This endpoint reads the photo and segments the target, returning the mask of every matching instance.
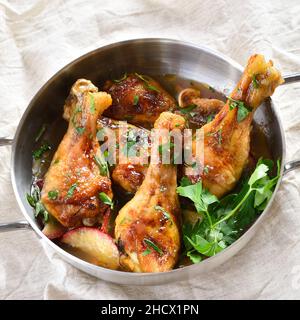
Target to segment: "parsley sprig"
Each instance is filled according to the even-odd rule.
[[[275,177],[269,177],[268,172],[273,168],[273,162],[269,160],[264,160],[260,159],[257,164],[256,168],[248,180],[244,182],[242,187],[239,193],[229,194],[219,201],[216,197],[203,187],[201,181],[193,185],[188,183],[187,178],[182,181],[181,186],[176,189],[180,196],[186,197],[193,201],[198,214],[201,218],[193,225],[187,222],[183,226],[183,232],[186,255],[195,263],[200,262],[203,256],[209,257],[214,255],[221,251],[235,241],[247,226],[255,220],[255,219],[266,206],[271,197],[277,182],[280,176],[280,161],[277,162],[277,173]]]
[[[237,121],[240,122],[244,120],[248,115],[251,111],[246,105],[243,101],[232,99],[234,98],[229,97],[228,98],[230,101],[229,106],[231,111],[232,110],[238,107],[237,116]]]

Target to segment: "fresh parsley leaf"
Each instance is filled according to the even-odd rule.
[[[244,120],[248,115],[251,111],[245,104],[243,101],[236,100],[230,97],[227,98],[230,100],[229,106],[231,111],[232,110],[235,108],[238,108],[237,115],[237,121],[240,122]]]
[[[114,207],[114,202],[112,200],[106,193],[102,192],[100,194],[99,192],[99,197],[102,202],[110,206],[111,209],[115,208]]]
[[[190,250],[192,251],[188,251],[186,254],[188,258],[189,257],[191,261],[195,264],[195,263],[199,263],[202,259],[201,255],[196,251],[194,250]]]
[[[101,175],[104,176],[108,176],[109,172],[108,165],[104,158],[103,160],[102,153],[100,156],[96,155],[95,157],[94,155],[94,159],[99,168],[100,172]]]
[[[39,187],[35,184],[33,184],[30,194],[26,194],[27,201],[34,210],[34,214],[36,218],[37,217],[40,215],[43,215],[43,218],[44,222],[47,222],[49,218],[49,216],[48,212],[45,208],[43,204],[41,202],[41,193]]]
[[[58,196],[59,193],[58,190],[52,190],[48,192],[48,198],[51,200],[56,200]]]
[[[194,185],[188,185],[188,182],[183,181],[176,191],[182,196],[184,196],[192,200],[197,210],[206,213],[204,217],[193,225],[184,222],[182,231],[186,254],[189,256],[196,251],[198,254],[209,257],[218,253],[235,241],[247,226],[252,223],[260,212],[264,209],[272,195],[273,191],[280,176],[280,161],[277,162],[277,175],[272,178],[268,174],[273,166],[272,161],[260,159],[254,171],[251,175],[249,179],[243,181],[240,192],[229,194],[219,201],[210,193],[202,187],[201,182]],[[197,262],[197,255],[196,258],[191,260]]]
[[[41,147],[33,152],[33,158],[36,160],[41,158],[45,152],[49,151],[50,149],[51,151],[51,147],[48,142],[45,142]]]

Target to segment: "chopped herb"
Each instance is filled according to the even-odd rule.
[[[151,253],[151,252],[150,248],[147,248],[144,252],[143,250],[142,256],[146,256]]]
[[[180,127],[180,125],[181,124],[177,123],[176,122],[175,127]]]
[[[236,100],[231,98],[232,97],[228,97],[228,98],[230,101],[229,106],[231,111],[232,110],[238,107],[237,117],[237,121],[240,122],[244,120],[248,115],[251,111],[245,104],[243,101]]]
[[[151,84],[150,83],[150,79],[147,79],[146,76],[138,74],[139,73],[135,73],[135,75],[145,82],[146,89],[147,87],[150,91],[151,90],[155,91],[159,93],[160,91],[160,90]]]
[[[137,105],[139,101],[139,96],[137,95],[135,95],[133,101],[133,105]]]
[[[106,159],[109,157],[109,153],[108,150],[104,150],[103,155]]]
[[[190,114],[191,111],[197,107],[197,105],[193,104],[190,105],[184,108],[180,109],[180,112],[183,114]]]
[[[71,198],[73,196],[74,192],[77,187],[77,183],[73,183],[69,189],[67,193],[67,198]]]
[[[112,80],[116,83],[118,83],[126,79],[127,77],[127,73],[125,73],[120,79]]]
[[[162,256],[163,255],[163,251],[153,242],[150,240],[146,238],[143,239],[145,240],[143,240],[148,247],[149,248],[151,247],[152,248]]]
[[[257,79],[257,74],[254,74],[252,77],[252,82],[253,86],[255,89],[259,88],[259,83]]]
[[[158,147],[159,154],[161,155],[169,151],[170,151],[170,149],[174,147],[174,143],[170,142],[164,144],[160,144]]]
[[[90,93],[89,95],[90,97],[90,111],[93,115],[95,112],[95,102],[93,94]]]
[[[41,147],[33,152],[33,158],[36,159],[36,160],[41,158],[43,154],[51,149],[51,147],[48,142],[45,142]]]
[[[209,115],[207,118],[206,124],[207,123],[211,122],[214,118],[214,115]]]
[[[103,156],[96,156],[98,155],[94,156],[94,159],[99,168],[100,172],[101,175],[104,176],[108,176],[109,171],[108,168],[107,162],[101,157]]]
[[[26,198],[29,204],[34,210],[35,211],[34,213],[35,217],[37,217],[42,214],[44,222],[47,222],[49,218],[49,214],[47,210],[46,210],[44,206],[41,202],[41,195],[39,187],[37,185],[33,185],[32,189],[30,194],[26,194]]]
[[[101,201],[105,204],[109,205],[112,210],[114,206],[114,202],[112,200],[106,193],[102,192],[100,194],[99,192],[99,197]]]
[[[53,164],[58,164],[60,160],[58,158],[54,160]]]
[[[158,211],[162,212],[165,218],[171,220],[171,217],[169,213],[162,207],[158,205],[157,205],[153,208],[157,211]]]
[[[203,171],[206,175],[207,174],[209,173],[209,166],[205,165],[207,166],[204,166]]]
[[[192,163],[191,167],[194,169],[197,168],[197,162],[193,162],[195,163]]]
[[[159,93],[161,91],[159,89],[149,83],[145,84],[146,85],[146,89],[147,88],[150,90],[155,91]]]
[[[83,127],[77,127],[75,128],[76,132],[80,135],[84,133],[83,132],[85,131],[85,128]]]
[[[47,125],[43,124],[37,135],[35,139],[35,142],[38,142],[45,132],[46,130],[46,126]]]
[[[59,192],[56,190],[51,190],[53,191],[49,191],[48,194],[48,198],[52,200],[53,200],[57,199]]]
[[[211,92],[216,92],[216,90],[214,88],[209,85],[208,88]]]

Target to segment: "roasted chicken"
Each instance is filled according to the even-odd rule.
[[[196,165],[185,167],[185,173],[193,183],[202,180],[204,187],[219,198],[234,188],[240,177],[249,157],[251,124],[254,112],[265,99],[273,94],[275,88],[283,82],[281,75],[273,66],[272,61],[266,62],[262,55],[253,55],[250,58],[243,74],[239,82],[224,106],[213,121],[202,127],[200,136],[204,139],[194,139],[192,149]],[[196,154],[198,149],[203,148],[204,156],[199,158]]]
[[[116,159],[115,163],[111,163],[111,177],[114,183],[121,187],[119,191],[134,194],[142,183],[148,168],[148,157],[146,164],[138,163],[130,151],[133,150],[138,151],[142,147],[148,149],[150,155],[150,131],[143,128],[137,127],[131,124],[116,120],[104,117],[100,117],[98,120],[98,128],[100,143],[106,139],[109,135],[102,134],[102,129],[106,130],[109,129],[113,131],[116,139]],[[123,134],[124,138],[127,142],[127,151],[128,159],[127,163],[120,163],[119,161],[120,135]],[[123,126],[127,125],[126,131],[120,133],[120,128],[125,127]],[[121,153],[125,149],[124,145]]]
[[[73,86],[71,90],[70,95],[66,102],[64,116],[69,122],[68,129],[54,156],[49,169],[45,176],[45,179],[41,194],[41,200],[47,211],[59,221],[64,227],[73,227],[81,225],[87,222],[90,224],[97,219],[101,220],[103,214],[108,209],[108,205],[100,201],[99,196],[99,192],[104,192],[108,197],[112,198],[111,182],[104,162],[101,162],[102,156],[96,136],[97,124],[98,117],[110,106],[112,101],[109,94],[102,92],[98,92],[97,88],[89,81],[80,78]]]
[[[120,210],[116,220],[115,235],[121,254],[120,262],[127,269],[136,272],[158,272],[171,270],[177,262],[180,246],[180,207],[178,197],[176,192],[177,182],[177,170],[175,165],[171,164],[163,164],[161,160],[155,162],[151,156],[151,160],[145,179],[133,198]],[[167,112],[163,112],[155,122],[154,128],[180,131],[184,129],[185,123],[184,117]],[[152,147],[156,150],[165,142],[154,141]]]
[[[136,74],[125,75],[122,79],[113,81],[107,81],[103,89],[109,93],[112,97],[113,101],[112,106],[103,114],[107,117],[119,120],[126,120],[132,124],[141,125],[148,128],[152,127],[155,121],[163,111],[172,111],[176,105],[174,98],[165,91],[158,82],[149,77],[135,73]]]
[[[202,98],[199,90],[192,88],[186,88],[180,92],[178,98],[178,102],[180,109],[176,110],[176,113],[183,115],[185,117],[190,128],[200,128],[204,125],[212,120],[215,116],[222,108],[224,106],[224,102],[222,100],[210,98]]]

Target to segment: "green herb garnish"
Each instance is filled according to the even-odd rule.
[[[165,218],[171,220],[171,217],[169,213],[162,207],[158,205],[157,205],[153,208],[156,210],[162,212]]]
[[[160,254],[161,256],[163,255],[163,251],[153,242],[150,240],[146,238],[144,238],[143,242],[144,240],[144,242],[148,247],[150,250],[150,247]]]
[[[45,142],[41,147],[33,152],[33,158],[36,160],[41,158],[43,154],[51,149],[51,147],[48,142]]]
[[[58,190],[52,190],[48,192],[48,198],[52,200],[56,200],[58,196],[59,193]]]
[[[37,185],[33,185],[32,189],[30,194],[26,194],[26,198],[29,204],[33,209],[34,207],[34,213],[35,217],[37,217],[42,214],[44,222],[47,222],[49,218],[49,214],[47,210],[46,210],[44,206],[41,202],[41,195],[39,187]]]
[[[80,135],[84,133],[83,132],[85,131],[85,128],[83,127],[77,127],[75,128],[76,132]]]
[[[133,105],[137,105],[139,101],[139,96],[137,95],[135,95],[133,101]]]
[[[244,120],[248,115],[251,111],[245,104],[243,101],[236,100],[231,98],[232,97],[228,97],[228,98],[230,101],[229,106],[231,111],[232,110],[238,107],[237,116],[237,121],[240,122]]]
[[[191,114],[189,113],[197,107],[197,105],[193,104],[190,105],[184,108],[181,108],[179,111],[183,114]]]
[[[189,198],[193,202],[198,214],[204,218],[193,224],[187,223],[183,224],[183,237],[187,256],[195,263],[203,256],[207,257],[212,256],[221,251],[235,241],[247,226],[255,220],[255,219],[266,206],[272,195],[273,191],[280,176],[280,164],[278,160],[277,165],[277,175],[272,178],[267,174],[273,166],[271,160],[259,160],[255,169],[249,179],[244,182],[239,193],[229,194],[219,201],[214,195],[202,187],[201,181],[193,185],[185,180],[181,182],[181,186],[176,189],[180,196]]]
[[[142,256],[146,256],[151,253],[151,249],[149,248],[146,249],[146,250],[142,252]]]
[[[101,156],[97,156],[99,155],[94,156],[94,159],[99,168],[100,172],[101,175],[104,176],[108,176],[109,172],[107,163],[104,158],[103,160],[102,153]]]
[[[114,206],[114,202],[112,200],[106,193],[102,192],[100,194],[99,192],[99,197],[101,201],[105,204],[109,205],[112,210]]]
[[[77,183],[73,183],[69,189],[67,193],[67,198],[71,198],[73,196],[74,192],[77,187]]]
[[[259,83],[257,79],[257,74],[254,74],[252,77],[252,82],[253,86],[255,89],[259,88]]]
[[[209,115],[207,118],[206,123],[210,123],[214,118],[214,115]]]
[[[160,90],[151,84],[150,83],[150,79],[147,79],[147,77],[143,75],[141,75],[137,73],[134,74],[141,79],[141,80],[145,82],[145,87],[149,89],[150,90],[155,91],[159,93],[160,91]]]

